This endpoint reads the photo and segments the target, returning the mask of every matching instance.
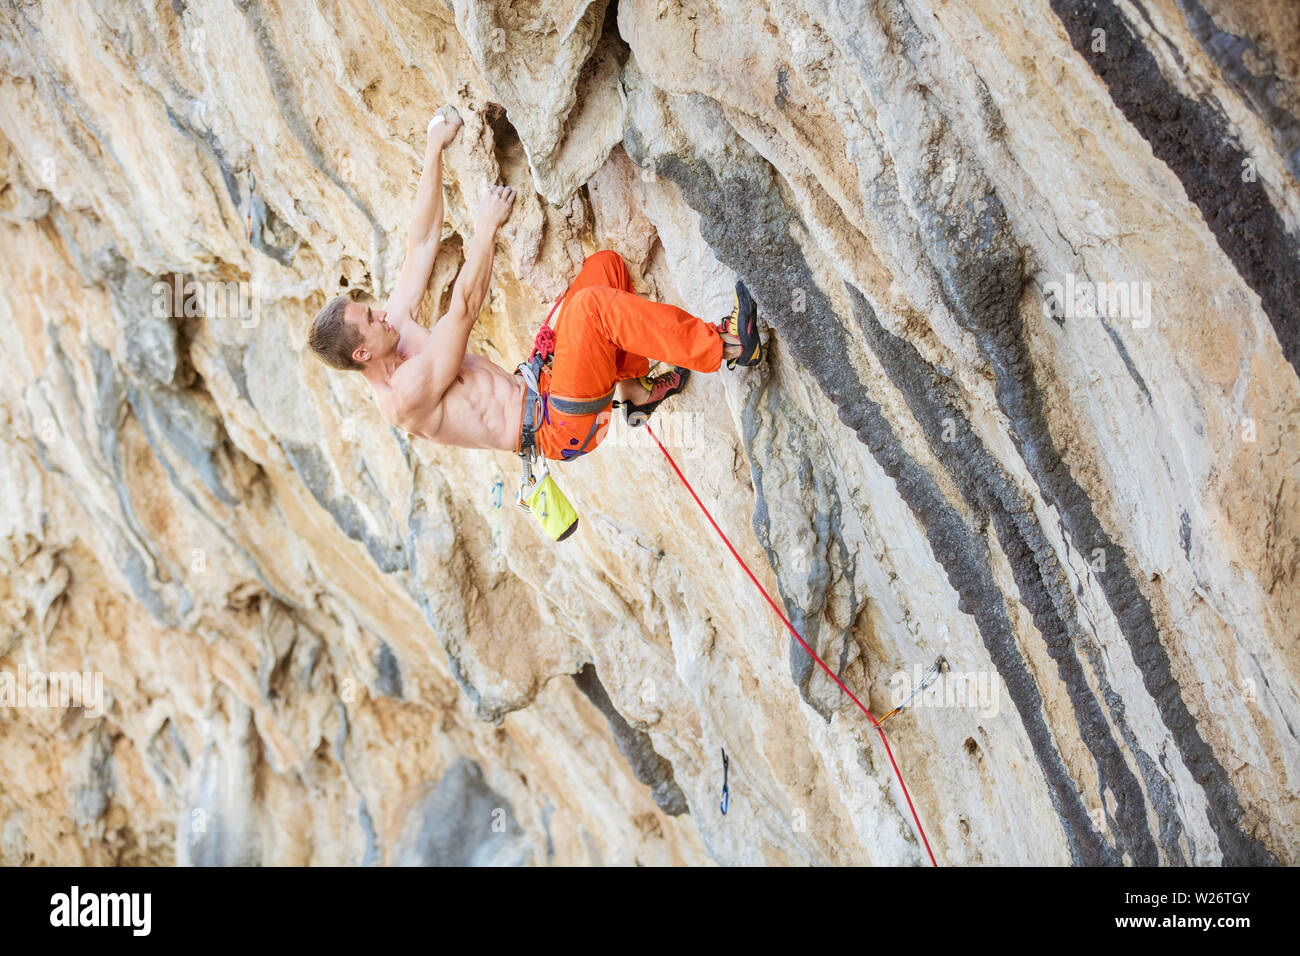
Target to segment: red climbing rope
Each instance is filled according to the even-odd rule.
[[[562,303],[565,293],[561,293],[555,300],[544,321],[535,336],[534,347],[528,358],[528,363],[532,361],[535,356],[540,355],[543,362],[554,353],[556,342],[556,332],[550,325],[551,318]]]
[[[927,853],[933,866],[938,865],[911,799],[902,775],[881,725],[865,706],[800,636],[733,546],[696,493],[670,454],[646,422],[645,427],[675,472],[738,562],[801,646],[832,679],[869,719],[879,735],[889,759]]]

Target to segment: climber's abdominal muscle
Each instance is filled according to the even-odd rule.
[[[456,376],[434,407],[415,412],[397,407],[390,394],[378,393],[379,407],[386,420],[414,436],[442,444],[468,448],[504,450],[514,452],[517,447],[521,424],[524,384],[521,378],[506,371],[487,359],[467,352]]]

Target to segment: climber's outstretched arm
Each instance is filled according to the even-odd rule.
[[[488,294],[497,232],[510,214],[515,195],[513,189],[493,185],[481,202],[468,255],[453,288],[449,308],[428,334],[417,356],[401,366],[394,377],[401,406],[420,421],[430,421],[434,408],[460,371],[465,357],[469,334],[477,319]]]
[[[398,281],[385,307],[392,323],[405,337],[409,330],[408,324],[415,325],[439,247],[444,221],[442,170],[442,151],[456,136],[463,122],[453,110],[448,110],[448,116],[436,115],[429,125],[425,161],[411,218],[405,258]]]

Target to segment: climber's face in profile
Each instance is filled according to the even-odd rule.
[[[376,309],[363,302],[354,302],[347,305],[344,312],[344,320],[361,339],[353,349],[352,357],[359,363],[364,365],[377,359],[381,360],[390,356],[396,349],[401,335],[388,321],[387,311]]]

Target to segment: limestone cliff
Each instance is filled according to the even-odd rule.
[[[0,863],[625,863],[920,864],[927,858],[869,722],[793,644],[645,434],[617,426],[597,453],[556,473],[583,518],[577,536],[556,546],[510,501],[518,464],[509,454],[438,448],[385,426],[361,378],[329,371],[304,351],[309,319],[340,288],[387,295],[396,277],[430,114],[450,102],[466,122],[447,154],[448,225],[424,320],[433,321],[462,260],[477,197],[497,180],[522,190],[495,259],[494,291],[470,347],[508,369],[524,357],[547,304],[595,248],[623,254],[641,291],[716,320],[739,276],[753,289],[771,336],[768,365],[704,376],[656,416],[659,433],[719,522],[807,640],[879,715],[941,654],[950,670],[886,728],[941,864],[1295,864],[1300,853],[1300,655],[1296,641],[1300,528],[1300,12],[1289,0],[725,0],[703,5],[669,0],[132,0],[66,3],[0,0],[0,458],[1,672],[102,674],[103,707],[0,706]],[[722,750],[729,756],[730,812],[718,811]]]

